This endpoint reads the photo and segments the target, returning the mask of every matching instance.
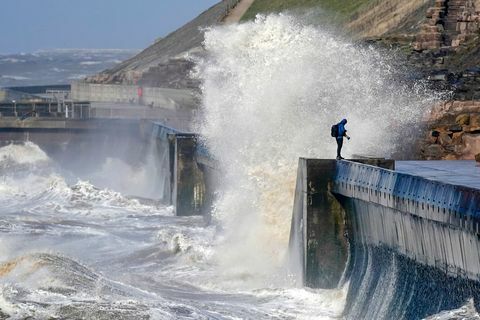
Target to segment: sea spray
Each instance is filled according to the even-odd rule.
[[[288,242],[297,162],[299,157],[331,158],[335,156],[335,142],[330,136],[330,126],[343,118],[348,118],[347,128],[353,139],[344,146],[344,155],[361,154],[388,156],[395,150],[398,140],[407,134],[406,128],[415,127],[421,116],[439,97],[418,84],[406,85],[396,79],[396,70],[380,52],[373,48],[354,45],[316,27],[303,24],[301,20],[292,16],[280,15],[258,16],[254,22],[211,28],[205,34],[206,57],[198,61],[197,74],[202,78],[203,106],[203,118],[199,122],[199,130],[212,155],[219,161],[223,179],[213,215],[224,230],[222,242],[217,249],[220,269],[226,274],[248,279],[253,286],[273,285],[271,275],[277,273],[285,258]]]

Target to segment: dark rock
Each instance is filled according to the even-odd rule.
[[[452,133],[461,132],[463,130],[462,126],[457,124],[458,125],[454,125],[449,127],[449,131],[454,132]]]
[[[465,126],[464,129],[465,132],[468,133],[472,134],[476,134],[480,133],[480,126]]]
[[[434,144],[427,146],[424,151],[425,158],[426,157],[430,159],[440,159],[443,155],[445,150],[444,149],[441,145],[437,144]]]
[[[452,136],[451,138],[450,134],[445,133],[441,133],[439,139],[440,144],[443,146],[448,145],[452,143]]]

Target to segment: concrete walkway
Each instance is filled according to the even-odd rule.
[[[231,11],[224,19],[223,22],[225,24],[229,24],[238,23],[242,17],[253,3],[256,0],[241,0]]]
[[[466,186],[471,188],[480,189],[480,167],[472,160],[447,160],[443,161],[395,161],[396,171],[403,173],[419,176],[428,179],[456,185]]]

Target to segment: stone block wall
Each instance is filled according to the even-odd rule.
[[[471,160],[475,159],[476,155],[480,155],[480,101],[448,101],[437,105],[427,117],[428,129],[421,147],[422,157],[431,160],[437,160],[441,159],[446,160],[466,159]]]
[[[480,28],[480,2],[477,0],[436,0],[434,6],[428,9],[426,16],[427,19],[416,38],[414,45],[414,49],[418,51],[438,49],[442,47],[458,47],[467,41],[473,36],[478,35]]]

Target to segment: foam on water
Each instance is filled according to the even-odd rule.
[[[41,162],[47,162],[50,160],[46,153],[38,147],[38,146],[31,142],[27,142],[23,144],[10,144],[4,147],[0,148],[0,160],[3,169],[10,164],[35,164]]]
[[[299,19],[282,14],[258,17],[254,22],[213,28],[207,31],[205,43],[208,56],[198,63],[198,75],[203,79],[203,120],[199,124],[199,129],[210,151],[219,162],[224,176],[214,215],[224,229],[224,239],[219,248],[219,262],[222,271],[250,279],[253,287],[272,284],[272,274],[277,274],[284,261],[288,242],[297,161],[299,157],[331,158],[335,156],[336,143],[330,136],[330,126],[344,118],[348,118],[347,128],[353,139],[344,148],[346,156],[356,153],[387,156],[395,150],[397,141],[402,138],[409,127],[413,127],[437,97],[419,84],[406,85],[400,81],[391,59],[373,48],[354,45],[316,27],[303,24]]]
[[[199,126],[209,150],[220,163],[223,179],[214,213],[214,224],[207,226],[201,217],[173,217],[171,208],[143,203],[124,194],[135,194],[132,185],[142,189],[142,194],[157,186],[145,180],[152,171],[147,168],[129,168],[121,160],[107,159],[95,177],[102,187],[80,179],[72,179],[38,147],[30,143],[0,148],[1,191],[0,200],[0,310],[16,318],[76,317],[118,319],[330,319],[341,318],[346,301],[348,284],[336,290],[314,290],[299,288],[283,268],[288,242],[297,161],[299,156],[329,158],[334,155],[335,144],[329,136],[330,125],[345,117],[349,119],[348,129],[353,141],[345,146],[346,154],[359,153],[387,155],[395,150],[396,142],[437,97],[418,85],[407,86],[396,80],[395,68],[375,49],[356,46],[287,15],[271,15],[249,23],[212,28],[206,32],[206,57],[198,63],[198,73],[203,81],[204,117]],[[113,174],[122,170],[134,183],[114,191],[105,187],[111,182],[119,188],[124,180],[111,180]],[[395,285],[397,281],[394,273],[385,276],[387,285]]]
[[[101,189],[84,180],[69,183],[64,179],[65,172],[36,145],[29,144],[1,147],[0,154],[7,154],[8,168],[0,166],[3,177],[1,184],[7,193],[0,196],[0,311],[15,319],[56,317],[73,318],[77,317],[115,319],[258,319],[267,318],[290,319],[333,319],[342,313],[345,290],[325,291],[268,286],[254,290],[245,290],[241,278],[232,277],[229,285],[218,277],[219,242],[218,225],[207,226],[201,217],[174,217],[172,208],[145,204],[109,189]]]

